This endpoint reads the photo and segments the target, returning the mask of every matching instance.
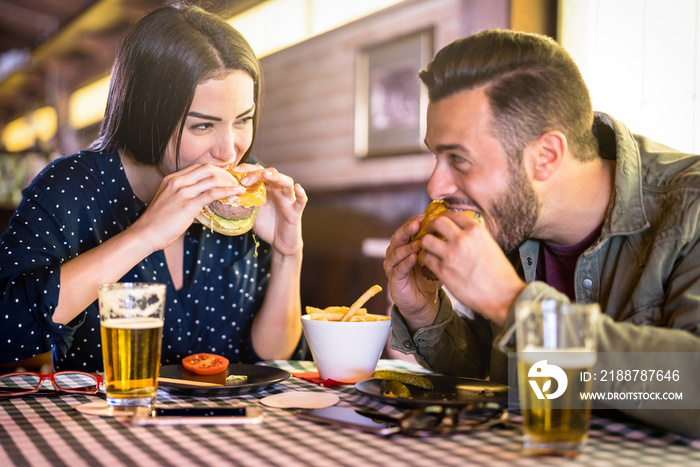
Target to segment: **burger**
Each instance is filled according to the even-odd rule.
[[[423,238],[428,232],[429,225],[432,221],[450,211],[450,210],[445,204],[443,200],[433,200],[428,206],[423,213],[424,217],[422,221],[418,232],[412,237],[412,241],[419,240]],[[424,263],[425,250],[421,249],[418,255],[418,261],[421,268],[421,273],[426,279],[433,280],[437,280],[437,278],[434,274]],[[483,219],[480,213],[472,211],[458,211],[481,223],[483,223]]]
[[[215,201],[205,206],[196,218],[202,224],[219,233],[230,236],[241,235],[251,230],[254,224],[259,208],[266,201],[266,189],[264,183],[261,181],[246,187],[246,192],[242,194]],[[235,171],[230,167],[228,170],[239,183],[248,173]]]

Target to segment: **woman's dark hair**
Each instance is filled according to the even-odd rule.
[[[488,30],[457,40],[440,50],[425,70],[420,71],[420,78],[427,87],[430,101],[437,101],[460,91],[484,87],[494,118],[494,131],[513,163],[519,161],[524,148],[547,131],[559,130],[566,136],[572,155],[582,161],[598,157],[598,147],[592,131],[594,117],[589,93],[578,68],[564,48],[547,36],[504,30]]]
[[[192,102],[196,87],[203,82],[213,78],[222,79],[233,70],[243,70],[254,80],[254,99],[253,142],[256,134],[260,105],[261,69],[254,52],[243,36],[229,24],[219,17],[200,8],[192,6],[170,6],[154,10],[141,19],[127,35],[115,61],[105,115],[96,138],[88,149],[105,152],[127,149],[139,163],[159,165],[172,135],[177,135],[177,153],[179,162],[179,150],[184,122]],[[249,157],[250,147],[243,157],[243,162]]]

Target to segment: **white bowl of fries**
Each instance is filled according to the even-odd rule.
[[[388,316],[369,314],[362,306],[366,300],[382,289],[378,286],[373,286],[350,307],[330,307],[323,309],[306,307],[307,314],[302,316],[302,326],[321,379],[325,380],[330,379],[340,382],[353,383],[371,378],[386,343],[391,327],[391,321]]]

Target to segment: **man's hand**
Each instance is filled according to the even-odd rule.
[[[520,278],[500,247],[482,224],[453,210],[431,222],[429,233],[421,241],[421,246],[426,252],[423,258],[425,263],[458,301],[469,308],[499,325],[505,324],[511,305],[526,285]]]
[[[395,232],[387,249],[384,264],[385,273],[388,279],[389,292],[392,299],[405,319],[412,332],[422,327],[428,326],[434,323],[439,307],[437,294],[440,287],[439,282],[427,280],[420,271],[420,267],[416,267],[418,263],[419,241],[411,241],[412,236],[418,232],[423,215],[419,215],[412,218],[408,221]]]

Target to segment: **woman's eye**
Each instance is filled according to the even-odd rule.
[[[208,129],[213,127],[213,123],[197,123],[199,124],[194,124],[189,127],[193,131],[204,131]]]
[[[248,123],[253,121],[253,116],[248,116],[241,119],[236,122],[237,125],[244,125]]]

